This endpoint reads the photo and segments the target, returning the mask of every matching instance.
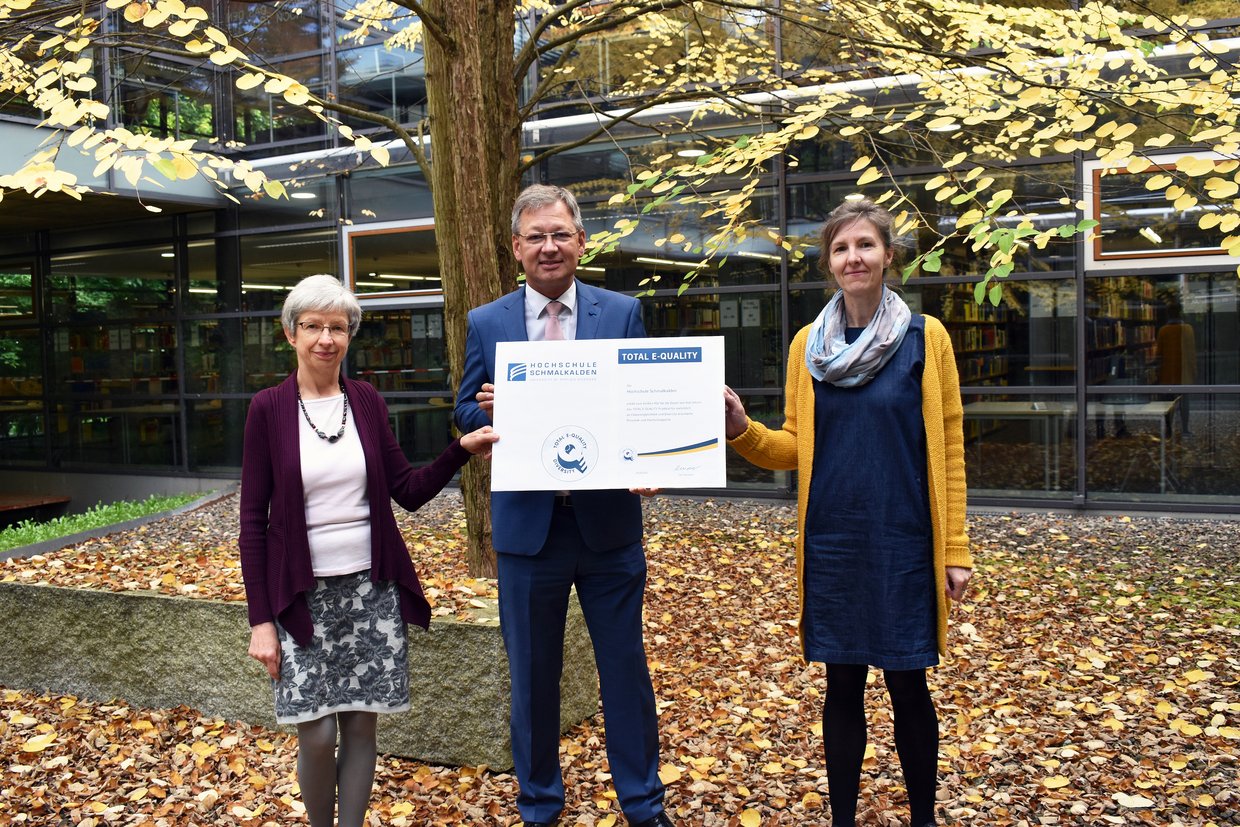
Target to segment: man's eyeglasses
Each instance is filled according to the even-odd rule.
[[[569,243],[577,237],[576,233],[562,231],[550,233],[535,233],[518,236],[527,243],[536,246],[543,246],[549,238],[558,246],[562,246]]]
[[[348,337],[349,333],[348,328],[337,325],[326,326],[313,322],[297,322],[297,326],[303,331],[316,339],[321,336],[325,329],[333,339],[344,339]]]

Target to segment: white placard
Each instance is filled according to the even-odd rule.
[[[497,344],[494,428],[501,438],[495,447],[491,467],[492,490],[561,490],[648,487],[722,487],[726,485],[724,424],[722,391],[724,384],[723,336],[669,338],[580,340],[568,342],[504,342]]]
[[[743,299],[741,302],[741,323],[743,327],[757,327],[761,326],[761,299]]]

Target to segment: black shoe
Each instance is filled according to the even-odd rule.
[[[639,822],[630,822],[630,827],[676,827],[668,816],[665,811],[662,811],[654,817],[650,819]]]
[[[539,822],[525,821],[523,823],[523,827],[556,827],[558,821],[544,822]]]

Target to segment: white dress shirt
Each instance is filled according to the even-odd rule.
[[[544,296],[533,289],[527,283],[525,291],[525,325],[529,341],[545,341],[545,315],[547,305],[554,300],[560,301],[563,306],[559,316],[564,340],[575,340],[576,324],[576,281],[574,280],[567,290],[558,297],[551,298]]]

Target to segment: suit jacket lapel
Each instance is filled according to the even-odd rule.
[[[598,338],[598,332],[602,309],[598,291],[594,288],[577,280],[577,316],[576,339],[591,339]]]
[[[517,290],[510,293],[500,299],[500,305],[503,309],[502,323],[506,341],[525,341],[529,339],[525,323],[525,288],[523,286]]]

